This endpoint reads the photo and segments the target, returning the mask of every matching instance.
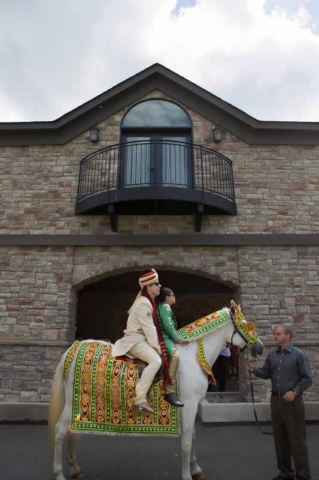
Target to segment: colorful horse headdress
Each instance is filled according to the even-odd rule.
[[[239,305],[238,306],[232,301],[231,303],[235,310],[235,313],[233,317],[233,321],[235,326],[238,330],[242,337],[243,336],[247,343],[252,344],[256,343],[259,339],[254,323],[247,321],[244,316]]]

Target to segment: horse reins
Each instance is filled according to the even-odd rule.
[[[260,426],[255,406],[254,393],[252,378],[250,370],[249,372],[250,382],[250,386],[252,401],[254,414],[256,425],[260,432],[265,435],[273,435],[273,432],[271,432],[263,431]],[[241,354],[246,350],[247,356],[246,359],[248,362],[248,350],[245,349],[247,349],[249,342],[242,333],[237,326],[233,318],[232,311],[231,314],[231,318],[234,328],[230,343],[233,345],[232,341],[235,334],[238,333],[241,338],[245,341],[246,345],[241,349],[239,349],[239,354]]]
[[[249,371],[250,382],[250,386],[252,399],[253,408],[256,425],[260,432],[265,435],[273,435],[273,432],[271,432],[263,431],[260,426],[259,421],[256,410],[255,405],[254,396],[254,392],[252,378],[251,372]]]

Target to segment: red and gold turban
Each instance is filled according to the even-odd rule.
[[[138,298],[140,298],[142,291],[143,287],[153,284],[158,282],[159,278],[157,273],[153,268],[151,271],[144,274],[139,278],[139,284],[141,289],[132,305],[128,311],[129,314],[134,304]]]
[[[149,272],[148,272],[140,277],[139,280],[139,284],[141,288],[141,289],[146,286],[158,282],[158,276],[157,272],[153,269]]]

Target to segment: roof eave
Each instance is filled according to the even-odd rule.
[[[124,81],[55,120],[46,122],[26,122],[0,123],[0,145],[63,144],[87,130],[95,123],[98,123],[122,108],[136,101],[155,89],[162,91],[216,123],[248,143],[253,144],[319,145],[319,122],[296,122],[262,121],[256,119],[165,67],[159,64],[155,64]]]

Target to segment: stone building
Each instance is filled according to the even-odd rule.
[[[45,418],[53,372],[62,353],[75,338],[119,338],[127,317],[126,311],[138,291],[137,277],[152,266],[159,271],[161,283],[174,288],[178,296],[176,312],[180,326],[228,304],[231,297],[240,302],[245,315],[256,324],[267,351],[273,344],[272,325],[292,321],[295,326],[294,343],[309,354],[315,383],[305,396],[308,401],[319,401],[319,274],[319,124],[309,123],[259,121],[157,63],[52,122],[0,123],[1,201],[0,238],[0,416]],[[267,401],[271,392],[269,384],[255,380],[257,402]],[[241,367],[240,392],[244,400],[249,400],[247,376]]]

